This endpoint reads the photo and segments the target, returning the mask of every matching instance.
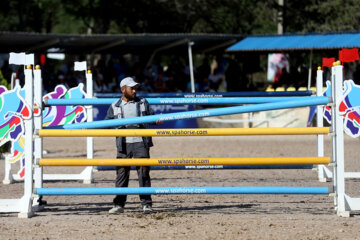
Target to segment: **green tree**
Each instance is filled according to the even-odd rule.
[[[294,0],[286,2],[286,11],[285,16],[286,32],[320,32],[343,31],[351,31],[359,29],[360,19],[360,6],[358,0],[330,0],[326,1],[322,0]]]
[[[196,23],[194,30],[195,32],[228,33],[237,34],[272,33],[276,32],[276,5],[271,1],[233,0],[217,0],[213,1],[202,1],[201,8],[203,10],[198,13],[200,17]],[[205,28],[205,32],[201,30]]]
[[[95,0],[14,0],[10,1],[0,1],[0,31],[21,31],[51,33],[179,33],[221,33],[244,34],[277,34],[277,12],[284,10],[284,26],[285,32],[293,33],[298,32],[314,32],[347,31],[357,30],[360,22],[360,6],[357,0],[284,0],[285,4],[284,8],[278,5],[278,0],[258,1],[248,0],[125,0],[119,1]]]
[[[67,29],[72,29],[74,33],[79,30],[72,27],[75,25],[81,27],[81,22],[71,21],[73,22],[68,21],[71,16],[65,12],[61,0],[13,0],[11,1],[0,1],[0,31],[15,31],[30,32],[51,33],[58,29],[64,30],[65,33]]]

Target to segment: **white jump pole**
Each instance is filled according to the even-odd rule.
[[[37,105],[39,112],[36,116],[34,114],[34,123],[35,129],[42,129],[43,118],[42,109],[43,103],[42,99],[43,87],[42,89],[43,84],[42,83],[41,70],[39,65],[37,65],[34,70],[34,106]],[[43,168],[39,166],[35,166],[34,171],[34,188],[42,188],[43,184]],[[34,139],[34,147],[35,145],[34,154],[34,159],[41,159],[43,156],[43,139],[39,137]],[[33,201],[33,207],[34,211],[38,211],[44,208],[41,205],[41,196],[35,195]]]
[[[93,98],[93,81],[92,74],[90,70],[89,69],[86,73],[86,88],[87,98]],[[83,179],[83,183],[86,184],[91,184],[93,181],[93,167],[86,167],[81,174],[84,178]],[[87,158],[89,159],[93,159],[94,146],[93,143],[93,137],[87,137]],[[87,109],[87,121],[92,123],[93,119],[93,106],[89,106]]]
[[[337,130],[336,126],[335,113],[336,104],[335,93],[335,62],[334,65],[331,69],[331,96],[333,104],[331,107],[331,120],[332,130],[334,133],[333,137],[332,138],[332,153],[333,159],[332,161],[336,163],[336,136]],[[332,181],[335,193],[336,196],[337,186],[336,167],[333,167],[332,169],[332,173],[333,181]],[[334,197],[334,201],[335,211],[337,208],[337,197]]]
[[[318,178],[320,182],[326,182],[327,180],[328,179],[332,177],[331,175],[332,175],[330,171],[323,165],[318,165]],[[318,96],[322,96],[323,80],[323,72],[321,68],[320,66],[317,72],[316,85],[316,95]],[[323,157],[324,155],[324,136],[322,135],[317,135],[317,141],[318,157]],[[317,111],[316,117],[317,127],[323,127],[323,114],[324,106],[317,105]]]
[[[33,215],[32,209],[33,187],[33,132],[34,128],[33,117],[33,70],[31,69],[31,65],[28,65],[26,69],[24,70],[25,74],[25,99],[30,108],[30,112],[31,116],[29,119],[24,119],[25,125],[25,152],[24,150],[25,156],[25,168],[24,189],[24,195],[21,202],[22,202],[18,216],[20,218],[27,218]]]
[[[343,99],[343,65],[337,65],[333,67],[334,75],[334,83],[332,87],[334,94],[334,102],[332,120],[335,124],[335,137],[334,135],[335,143],[335,163],[333,167],[334,171],[333,179],[336,180],[336,192],[337,206],[336,210],[338,215],[346,217],[350,215],[350,211],[346,211],[345,202],[345,193],[344,156],[344,149],[343,116],[340,115],[339,108],[340,104]]]

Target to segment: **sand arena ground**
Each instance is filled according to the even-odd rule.
[[[35,217],[28,219],[19,219],[16,214],[0,214],[0,239],[181,239],[360,239],[359,214],[349,218],[340,218],[334,212],[333,197],[325,195],[158,195],[153,197],[155,214],[142,215],[138,196],[129,196],[125,213],[118,215],[109,215],[108,211],[112,206],[112,196],[50,196],[44,198],[48,203],[44,211],[35,213]],[[155,145],[151,150],[151,157],[246,157],[317,156],[316,136],[242,136],[240,137],[188,137],[154,138]],[[151,171],[152,186],[331,186],[331,183],[319,183],[316,171],[299,169],[295,170],[221,170]],[[86,158],[85,138],[49,138],[44,140],[44,147],[49,153],[44,157]],[[44,187],[114,187],[115,171],[94,172],[94,184],[86,185],[76,181],[59,181],[45,182]],[[360,140],[345,137],[346,149],[346,171],[360,171]],[[115,155],[114,138],[96,138],[95,143],[95,158],[113,158]],[[23,184],[18,182],[10,185],[0,184],[0,198],[18,198],[22,196]],[[78,167],[45,167],[44,173],[79,173],[84,168]],[[360,180],[347,180],[346,192],[355,197],[360,197]],[[331,151],[330,136],[325,136],[325,155],[330,157]],[[138,187],[136,174],[134,170],[131,174],[130,186]],[[0,180],[4,177],[4,163],[1,159]]]

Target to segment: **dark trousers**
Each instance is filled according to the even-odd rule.
[[[122,151],[117,153],[117,158],[149,158],[150,156],[149,152],[149,148],[145,148],[143,141],[137,143],[126,143],[126,147]],[[130,167],[116,167],[116,178],[115,187],[128,187],[129,181],[130,171]],[[138,175],[139,187],[151,187],[150,171],[150,167],[136,167],[137,173]],[[117,195],[113,201],[115,205],[119,205],[124,207],[128,195]],[[139,195],[142,206],[147,205],[152,205],[151,195]]]

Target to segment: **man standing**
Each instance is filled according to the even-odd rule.
[[[106,119],[113,119],[137,117],[149,115],[153,115],[153,112],[145,98],[136,98],[136,90],[139,84],[134,81],[132,77],[126,77],[121,81],[120,86],[122,94],[122,98],[111,104],[111,105],[107,113]],[[151,137],[116,137],[117,154],[117,158],[150,158],[149,148],[153,146],[152,139]],[[130,172],[130,167],[116,167],[116,187],[128,187]],[[140,167],[136,167],[137,173],[138,175],[139,187],[151,187],[150,171],[150,167],[144,166]],[[127,195],[118,195],[113,199],[114,207],[108,211],[111,214],[123,213]],[[140,197],[143,213],[152,213],[152,202],[151,195],[140,195]],[[120,128],[137,129],[144,129],[148,127],[147,124],[136,124],[132,125],[127,125]],[[156,124],[160,124],[162,122],[157,120]]]

